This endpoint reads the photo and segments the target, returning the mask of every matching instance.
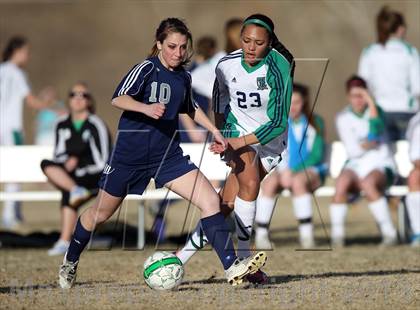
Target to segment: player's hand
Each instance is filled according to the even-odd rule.
[[[154,103],[152,104],[147,104],[144,109],[144,114],[154,119],[160,119],[163,115],[165,111],[166,107],[165,104],[161,103]]]
[[[67,172],[71,172],[75,170],[78,164],[78,158],[73,156],[70,156],[66,162],[64,164],[65,169]]]
[[[47,86],[40,91],[38,96],[41,101],[45,104],[45,108],[46,107],[52,106],[55,103],[57,99],[57,95],[55,89],[51,86]]]
[[[213,134],[214,140],[212,144],[210,145],[209,150],[216,154],[220,154],[224,152],[226,150],[227,146],[228,145],[226,140],[221,134],[218,130],[216,131],[214,131]]]
[[[357,88],[357,89],[364,100],[369,106],[374,105],[375,105],[374,101],[368,90],[364,88],[360,87]]]
[[[220,154],[224,152],[225,150],[225,148],[221,144],[214,142],[213,141],[209,147],[209,150],[215,154]]]
[[[379,144],[375,141],[366,141],[368,140],[364,141],[359,145],[365,150],[368,150],[376,148],[378,145]]]

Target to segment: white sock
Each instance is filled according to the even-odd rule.
[[[272,217],[276,202],[275,198],[264,196],[260,194],[257,199],[257,204],[255,220],[256,226],[257,224],[256,231],[256,235],[268,235],[268,228]]]
[[[387,201],[385,197],[381,197],[381,198],[375,201],[368,204],[369,209],[374,217],[380,228],[382,235],[394,237],[396,236],[396,231],[393,224],[388,206]]]
[[[236,232],[238,239],[237,257],[241,258],[245,258],[251,256],[250,249],[250,240],[252,231],[252,227],[254,222],[256,210],[256,200],[252,201],[246,201],[242,199],[237,196],[235,199],[235,208],[234,208],[236,228]]]
[[[312,216],[313,214],[311,202],[311,194],[304,194],[304,195],[292,198],[293,207],[295,216],[299,222],[299,230],[300,238],[304,238],[304,239],[313,237],[313,231]]]
[[[255,234],[256,238],[259,237],[264,237],[268,236],[269,231],[267,227],[265,227],[257,226],[255,229]]]
[[[176,253],[176,255],[181,261],[184,266],[188,260],[199,250],[205,246],[208,242],[208,241],[201,227],[201,221],[199,221],[194,231],[192,232],[185,245],[181,250]]]
[[[299,235],[301,240],[304,239],[312,239],[313,237],[313,224],[311,223],[302,223],[304,224],[299,224],[299,228],[298,226],[299,231]]]
[[[420,192],[409,192],[406,197],[406,202],[409,220],[410,220],[410,224],[414,235],[419,235],[420,233]]]
[[[15,220],[20,219],[21,216],[20,211],[20,202],[16,201],[5,201],[4,203],[2,215],[3,220],[6,221]],[[20,185],[15,183],[5,183],[4,188],[5,192],[10,193],[12,193],[20,191]]]
[[[330,211],[331,231],[331,235],[333,239],[336,238],[344,238],[345,236],[345,221],[348,209],[347,204],[343,203],[334,203],[330,205]]]

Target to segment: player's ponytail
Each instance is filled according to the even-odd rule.
[[[292,54],[290,52],[278,39],[275,33],[273,31],[272,36],[272,44],[271,42],[272,47],[285,57],[291,64],[294,63],[294,58]]]
[[[397,31],[400,26],[405,26],[405,23],[403,15],[395,11],[392,11],[388,6],[384,6],[380,11],[377,16],[376,24],[377,28],[378,42],[381,44],[385,44],[388,40],[391,35]]]
[[[155,37],[155,42],[149,55],[149,57],[158,56],[159,52],[157,45],[157,42],[163,43],[163,42],[167,37],[170,33],[179,33],[187,37],[188,45],[187,49],[188,49],[187,55],[186,59],[183,60],[180,65],[183,66],[187,65],[190,61],[193,55],[193,41],[191,33],[185,23],[181,20],[177,18],[167,18],[161,22],[156,30]]]

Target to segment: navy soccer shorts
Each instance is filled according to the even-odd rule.
[[[184,156],[180,154],[164,161],[159,166],[148,168],[136,168],[124,166],[115,163],[107,165],[106,166],[99,182],[99,187],[110,195],[117,197],[124,197],[128,194],[137,194],[141,196],[152,178],[155,180],[156,188],[162,187],[167,183],[193,170],[198,169],[195,164],[191,161],[189,156]]]

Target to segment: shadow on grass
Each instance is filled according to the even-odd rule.
[[[14,285],[8,286],[0,287],[0,294],[8,294],[17,295],[21,293],[22,292],[32,291],[46,289],[59,289],[61,290],[59,286],[56,282],[48,284],[32,285],[13,286]],[[77,282],[74,287],[84,286],[87,287],[93,287],[98,284],[104,285],[102,284],[116,283],[113,281],[88,281],[86,282]]]
[[[103,248],[105,250],[109,250],[110,247],[118,248],[122,248],[122,245],[129,249],[135,249],[137,245],[137,226],[128,225],[124,226],[123,224],[114,221],[112,222],[108,222],[100,226],[94,233],[94,241],[98,244],[97,249]],[[28,234],[23,234],[15,232],[0,230],[0,243],[2,248],[47,248],[52,246],[58,239],[60,234],[57,230],[49,233],[35,232]],[[159,243],[159,249],[165,247],[176,251],[176,246],[184,245],[187,239],[187,234],[180,235],[167,236],[165,241]],[[146,245],[156,245],[156,236],[150,231],[146,231],[145,234]]]
[[[409,274],[420,274],[420,269],[398,269],[396,270],[361,271],[357,272],[330,272],[318,274],[309,274],[281,275],[268,277],[268,283],[259,285],[245,283],[245,285],[239,286],[238,289],[257,289],[278,288],[278,284],[284,284],[292,282],[302,281],[312,279],[323,279],[343,277],[355,277],[378,276],[383,276]],[[53,284],[32,285],[14,286],[10,286],[0,287],[0,294],[17,295],[31,291],[46,289],[59,289],[58,285],[55,283]],[[205,280],[184,281],[175,291],[188,292],[196,292],[202,290],[199,288],[191,286],[193,285],[218,284],[224,284],[228,285],[225,279],[216,277],[213,275]],[[115,284],[115,281],[88,281],[86,282],[79,282],[74,285],[77,287],[91,288],[100,285],[108,285],[112,283],[114,287],[134,288],[139,287],[140,283],[122,284]]]
[[[398,269],[396,270],[385,270],[371,271],[349,272],[330,272],[318,274],[284,275],[272,276],[268,277],[268,283],[261,285],[252,285],[248,284],[242,287],[243,289],[258,288],[273,288],[278,287],[273,285],[283,284],[291,282],[301,281],[311,279],[322,279],[342,277],[354,277],[377,276],[399,275],[404,274],[420,274],[420,269]],[[182,283],[181,286],[187,285],[202,284],[213,284],[226,283],[225,279],[212,277],[205,280],[187,281]]]

